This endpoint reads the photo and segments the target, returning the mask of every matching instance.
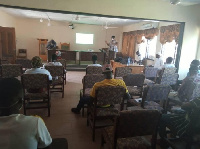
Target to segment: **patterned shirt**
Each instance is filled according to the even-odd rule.
[[[95,83],[91,91],[90,96],[94,98],[96,97],[96,90],[99,88],[97,87],[104,86],[122,86],[126,89],[126,93],[128,93],[128,90],[126,86],[124,81],[119,79],[106,79],[100,82]]]

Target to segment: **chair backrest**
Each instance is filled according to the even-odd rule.
[[[126,92],[125,88],[121,86],[101,86],[103,87],[98,87],[98,89],[96,91],[95,105],[99,106],[110,105],[123,104],[123,98]]]
[[[145,77],[148,78],[156,77],[157,76],[158,68],[150,67],[145,67]]]
[[[188,101],[192,99],[193,94],[195,87],[196,89],[196,84],[195,84],[193,79],[192,78],[190,79],[186,79],[181,85],[178,90],[178,96],[181,101]]]
[[[161,101],[166,100],[168,99],[168,95],[171,89],[172,88],[168,85],[159,84],[155,84],[155,85],[150,86],[148,89],[146,97],[146,101]]]
[[[164,68],[163,71],[162,77],[164,77],[170,74],[174,74],[176,72],[177,68],[173,67],[169,68]]]
[[[4,60],[0,59],[0,65],[5,64],[9,64],[9,61],[8,60]]]
[[[162,77],[161,80],[160,84],[173,85],[175,85],[177,82],[179,75],[178,73],[173,73],[171,74],[167,74]]]
[[[69,44],[67,43],[62,43],[60,42],[61,51],[62,50],[68,50],[69,52],[70,48],[70,42]]]
[[[53,77],[62,76],[63,78],[64,74],[64,67],[62,66],[45,66],[45,69],[49,71],[52,76]]]
[[[143,109],[141,110],[123,111],[120,112],[120,116],[117,119],[115,126],[115,130],[116,138],[125,138],[139,136],[151,135],[155,135],[156,134],[156,130],[159,122],[160,116],[160,114],[158,110],[147,110]]]
[[[127,74],[127,75],[123,77],[124,83],[125,81],[126,86],[138,86],[139,87],[143,86],[145,77],[144,74]]]
[[[44,74],[23,74],[22,77],[22,83],[24,90],[27,89],[34,89],[47,88],[48,90],[49,86],[49,82],[48,75]]]
[[[115,68],[115,72],[114,76],[115,78],[118,77],[122,77],[127,75],[128,74],[132,73],[132,69],[129,67],[117,67]]]
[[[22,75],[22,66],[19,64],[4,64],[2,65],[1,66],[1,76],[2,78],[6,78],[17,77]]]
[[[22,65],[22,68],[32,68],[31,61],[32,60],[26,59],[16,59],[16,64],[18,64]]]
[[[106,77],[102,74],[88,74],[90,75],[85,75],[83,79],[83,89],[90,88],[92,88],[96,82],[99,82],[104,80],[105,78]]]
[[[86,74],[102,74],[103,70],[102,72],[102,67],[96,66],[90,66],[86,67]]]
[[[64,59],[57,59],[57,61],[58,63],[59,61],[66,70],[66,60]]]

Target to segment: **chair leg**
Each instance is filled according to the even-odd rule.
[[[82,108],[82,117],[84,117],[84,105]]]
[[[92,139],[94,143],[95,139],[95,119],[93,117],[93,122],[92,126],[93,124],[92,129]]]
[[[25,100],[24,98],[23,105],[24,111],[24,115],[26,115],[26,109]]]
[[[103,147],[105,143],[105,141],[102,133],[101,138],[101,147]]]
[[[62,98],[64,98],[64,83],[63,81],[62,93]]]

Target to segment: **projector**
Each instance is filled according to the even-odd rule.
[[[74,25],[72,24],[70,24],[69,27],[70,29],[74,29]]]

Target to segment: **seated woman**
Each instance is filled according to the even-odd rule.
[[[28,68],[25,72],[25,74],[47,74],[49,78],[49,80],[52,80],[52,77],[49,71],[43,68],[41,68],[42,64],[42,60],[39,56],[35,56],[34,58],[33,56],[31,63],[33,68],[29,69]]]
[[[200,72],[199,68],[200,62],[199,60],[193,60],[190,65],[190,68],[194,67],[198,67],[198,74],[199,76]],[[187,76],[190,76],[189,72],[188,71]]]
[[[174,66],[176,65],[172,64],[173,58],[172,57],[168,57],[166,60],[166,63],[161,67],[164,68],[171,68],[176,67]]]

